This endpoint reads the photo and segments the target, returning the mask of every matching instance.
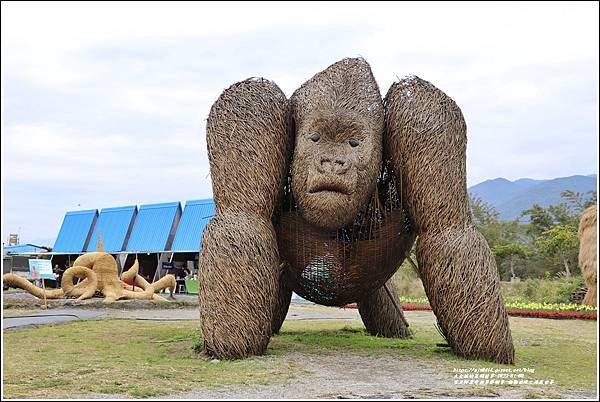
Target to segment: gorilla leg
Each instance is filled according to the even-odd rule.
[[[277,298],[274,310],[272,322],[272,334],[278,334],[284,321],[290,306],[292,291],[290,287],[287,284],[282,274],[280,274],[280,279],[278,283],[278,289]],[[283,264],[280,268],[283,269]]]
[[[220,358],[240,358],[264,353],[272,333],[273,316],[278,302],[279,270],[280,263],[272,220],[272,214],[280,196],[287,168],[290,137],[288,130],[289,106],[285,95],[274,83],[261,79],[250,79],[233,85],[222,93],[211,109],[207,124],[207,141],[216,210],[216,216],[205,229],[200,257],[200,314],[205,350],[208,354]]]
[[[203,235],[203,245],[200,256],[201,266],[200,284],[201,288],[199,293],[201,321],[205,350],[209,355],[221,358],[238,358],[265,353],[272,331],[273,310],[277,302],[278,278],[276,270],[278,265],[277,247],[274,232],[269,221],[250,215],[238,213],[229,213],[212,219],[207,226]]]
[[[404,338],[410,335],[407,323],[404,316],[391,278],[385,285],[358,302],[358,309],[364,324],[367,330],[371,335],[387,337]]]
[[[412,76],[394,84],[386,94],[386,151],[401,185],[403,202],[418,234],[417,255],[420,276],[441,330],[454,352],[464,357],[489,359],[501,363],[514,363],[514,349],[507,316],[503,303],[495,261],[485,240],[472,224],[466,187],[466,125],[460,109],[452,99],[428,82]]]

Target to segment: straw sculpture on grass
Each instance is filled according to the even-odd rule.
[[[590,306],[597,306],[597,206],[594,205],[587,208],[582,215],[580,221],[578,234],[580,243],[579,256],[579,266],[588,289],[582,303]]]
[[[420,273],[440,328],[454,352],[465,357],[489,359],[501,363],[514,363],[514,352],[507,316],[501,297],[497,269],[485,240],[473,227],[468,208],[465,165],[466,127],[460,109],[449,97],[429,83],[413,76],[392,85],[384,101],[368,64],[363,58],[343,59],[308,80],[288,99],[273,81],[253,78],[238,83],[225,90],[212,106],[207,123],[207,142],[217,216],[205,228],[200,259],[200,313],[205,352],[218,358],[238,358],[265,353],[270,337],[279,331],[288,309],[292,291],[313,302],[338,307],[355,301],[369,334],[390,337],[405,337],[411,335],[390,278],[405,259],[418,235],[417,252]]]
[[[65,271],[62,277],[60,289],[42,289],[34,285],[25,278],[9,273],[3,275],[3,281],[11,287],[20,288],[39,298],[56,299],[67,297],[74,297],[80,300],[92,298],[98,292],[104,296],[104,303],[111,303],[120,299],[134,299],[164,301],[166,300],[155,293],[163,289],[169,289],[172,297],[176,282],[173,275],[166,275],[157,282],[149,283],[140,275],[138,275],[139,265],[137,259],[131,268],[123,273],[120,280],[118,273],[117,263],[112,255],[102,251],[101,240],[97,251],[85,254],[77,258],[72,266]],[[135,286],[131,286],[124,281],[128,279],[134,280]],[[74,278],[82,279],[78,284],[74,285]]]

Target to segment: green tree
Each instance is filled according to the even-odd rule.
[[[545,231],[536,239],[535,243],[542,254],[552,258],[556,259],[562,263],[565,269],[565,276],[570,277],[572,273],[569,263],[575,262],[578,254],[579,242],[577,232],[577,227],[574,225],[557,225]]]
[[[475,225],[479,228],[485,227],[487,225],[498,222],[500,214],[491,204],[487,203],[480,198],[476,196],[470,196],[470,205],[473,221]]]
[[[563,202],[556,205],[552,205],[547,208],[547,212],[548,211],[552,217],[554,225],[563,225],[576,224],[579,218],[579,214],[573,211],[573,209],[567,204]]]
[[[483,201],[477,197],[471,197],[470,203],[473,222],[477,228],[482,234],[491,248],[500,244],[504,244],[508,241],[507,238],[514,241],[515,235],[515,229],[518,229],[518,222],[503,222],[499,220],[499,212],[491,205]]]
[[[584,194],[580,192],[575,192],[570,190],[566,190],[561,193],[561,197],[568,201],[574,209],[576,213],[580,214],[588,207],[597,203],[597,191],[589,191]]]
[[[557,225],[577,225],[581,214],[586,207],[595,203],[596,197],[596,191],[589,192],[585,195],[579,192],[574,192],[570,190],[566,190],[561,193],[561,197],[564,201],[555,205],[551,205],[546,208],[541,207],[539,204],[534,204],[531,208],[526,210],[521,213],[520,217],[529,216],[529,223],[527,229],[527,233],[534,239],[541,235],[543,232],[548,230]]]
[[[513,278],[517,276],[515,272],[515,264],[519,259],[526,259],[527,253],[523,245],[516,243],[507,243],[507,244],[495,246],[492,250],[492,252],[498,261],[498,266],[504,265],[504,262],[508,262],[511,277]]]
[[[596,202],[596,192],[581,193],[572,191],[566,191],[561,194],[561,202],[545,208],[537,204],[522,212],[519,218],[513,221],[501,221],[499,212],[491,205],[476,197],[469,198],[473,222],[485,238],[494,254],[501,277],[507,279],[512,276],[529,277],[540,277],[546,274],[552,275],[563,271],[567,277],[573,275],[577,269],[578,242],[577,229],[581,213],[589,204]],[[518,219],[525,216],[529,218],[527,224],[520,223]]]
[[[534,238],[540,235],[554,226],[554,221],[552,215],[549,211],[542,207],[538,204],[534,204],[531,208],[526,210],[521,213],[521,217],[529,216],[529,223],[526,230],[528,234]]]

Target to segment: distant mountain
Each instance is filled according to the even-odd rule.
[[[511,220],[517,218],[521,212],[536,204],[546,207],[550,205],[559,204],[562,200],[560,194],[566,190],[584,193],[591,191],[597,191],[597,174],[584,176],[580,175],[544,180],[539,180],[524,178],[512,181],[502,178],[488,180],[468,188],[470,195],[478,197],[487,203],[495,207],[500,214],[500,220]]]
[[[522,188],[526,188],[540,183],[544,181],[545,180],[538,180],[526,178],[516,180],[512,183],[516,184]]]

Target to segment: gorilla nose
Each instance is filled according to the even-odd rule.
[[[335,158],[323,157],[320,162],[319,169],[320,173],[325,173],[342,175],[347,171],[349,167],[349,163],[341,158]]]

